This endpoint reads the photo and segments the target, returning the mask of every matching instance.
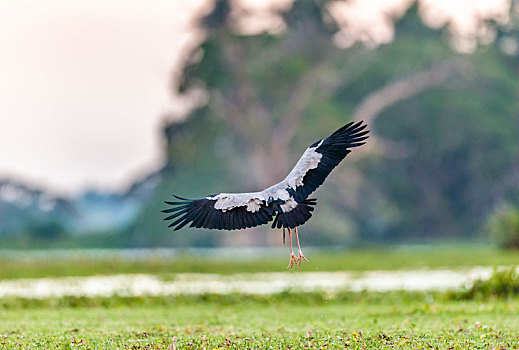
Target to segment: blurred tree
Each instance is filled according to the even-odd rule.
[[[38,229],[40,223],[58,223],[64,227],[69,223],[69,218],[75,214],[70,200],[55,196],[38,188],[10,179],[0,179],[0,240],[15,241],[27,231],[30,226],[32,227],[29,231],[33,232]]]
[[[325,187],[319,190],[318,215],[304,227],[314,235],[303,238],[315,244],[345,243],[356,237],[387,239],[417,237],[474,236],[484,216],[497,201],[513,194],[519,167],[518,134],[518,105],[517,52],[503,50],[503,40],[514,39],[515,27],[497,29],[497,39],[472,54],[459,54],[450,46],[444,31],[427,28],[421,21],[415,3],[397,23],[394,42],[373,49],[357,44],[345,49],[338,48],[333,40],[339,26],[329,13],[328,1],[297,1],[287,10],[278,12],[284,23],[284,29],[275,33],[243,34],[237,28],[237,15],[228,1],[219,0],[211,13],[199,21],[206,33],[203,42],[188,55],[174,92],[187,93],[192,89],[205,89],[208,97],[207,103],[181,123],[173,123],[166,128],[168,162],[156,196],[162,200],[170,192],[203,196],[215,191],[229,192],[264,188],[282,179],[305,147],[351,119],[363,119],[372,124],[373,133],[367,147],[356,152],[342,165],[333,172]],[[169,237],[172,244],[191,244],[193,239],[210,244],[218,244],[214,240],[231,236],[202,231],[167,236],[166,230],[157,228],[158,237]],[[150,221],[160,217],[153,205],[136,222],[133,231],[137,236]]]
[[[486,228],[488,232],[490,239],[501,248],[519,250],[519,208],[514,206],[506,205],[493,212],[488,218]]]
[[[51,242],[64,237],[66,235],[66,231],[62,224],[57,220],[53,218],[41,218],[34,220],[29,220],[25,225],[24,231],[27,236],[31,239],[39,241],[40,243]]]
[[[205,230],[198,230],[192,233],[187,229],[173,235],[162,220],[164,216],[160,211],[165,207],[163,200],[171,200],[170,194],[174,190],[176,194],[183,195],[206,196],[215,188],[226,182],[225,178],[228,174],[225,168],[227,164],[227,154],[232,151],[227,144],[223,129],[218,119],[205,108],[194,111],[184,123],[173,123],[165,126],[163,136],[166,140],[167,160],[165,165],[161,172],[161,180],[155,190],[156,194],[143,209],[128,229],[122,233],[122,240],[126,246],[213,246],[217,244],[218,236],[211,231]]]
[[[519,89],[516,55],[506,55],[500,48],[500,40],[480,47],[472,54],[458,55],[438,37],[438,33],[417,25],[417,18],[411,9],[403,19],[397,23],[395,40],[391,44],[376,49],[381,63],[391,62],[391,68],[375,67],[363,77],[362,83],[345,91],[344,98],[356,93],[364,96],[354,115],[376,117],[373,126],[375,132],[382,138],[384,153],[363,163],[363,184],[358,222],[362,225],[362,232],[386,238],[461,237],[476,236],[487,213],[504,198],[517,196],[517,192],[519,155],[516,141],[519,130],[517,95]],[[442,60],[430,70],[413,74],[407,81],[392,83],[397,90],[413,90],[413,85],[430,87],[402,101],[391,103],[392,93],[384,88],[368,92],[362,88],[376,85],[384,75],[409,62],[428,62]],[[435,79],[439,84],[435,87],[429,83]],[[400,63],[390,57],[399,57]],[[406,56],[397,56],[404,51]]]

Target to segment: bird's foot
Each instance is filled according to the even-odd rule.
[[[287,267],[287,269],[291,269],[293,267],[294,263],[294,262],[298,265],[299,265],[298,263],[298,259],[293,252],[291,252],[290,259],[290,261]]]
[[[300,265],[301,265],[302,260],[305,260],[306,262],[310,262],[309,261],[303,254],[301,250],[302,249],[299,249],[298,256],[296,259],[298,267]]]

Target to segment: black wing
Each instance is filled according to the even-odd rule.
[[[164,202],[172,207],[161,212],[171,214],[163,220],[175,220],[167,227],[174,227],[175,232],[191,222],[190,227],[227,230],[243,229],[249,228],[265,224],[272,220],[275,214],[275,210],[270,206],[262,205],[259,210],[255,212],[247,211],[245,207],[238,207],[225,211],[215,209],[214,205],[217,201],[205,198],[199,199],[187,199],[177,196],[173,196],[180,200],[171,202],[169,201]]]
[[[369,131],[364,131],[366,125],[362,121],[355,124],[351,122],[345,125],[323,140],[319,146],[320,140],[314,143],[309,147],[318,147],[314,150],[323,155],[316,168],[308,170],[303,179],[303,185],[297,187],[293,195],[295,200],[300,203],[304,200],[323,183],[326,178],[335,167],[351,152],[350,148],[361,146],[368,137],[367,135]]]

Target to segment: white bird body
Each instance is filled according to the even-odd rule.
[[[297,206],[297,202],[291,197],[287,189],[291,189],[295,191],[297,187],[302,185],[304,176],[309,170],[317,168],[322,155],[314,150],[320,145],[307,148],[295,166],[284,180],[260,192],[242,193],[222,193],[212,196],[206,197],[208,200],[216,200],[213,208],[224,211],[231,210],[237,207],[246,207],[246,210],[253,213],[259,211],[260,206],[274,200],[280,200],[285,203],[279,205],[283,212],[289,212]]]

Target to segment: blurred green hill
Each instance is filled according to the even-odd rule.
[[[193,90],[204,91],[206,99],[184,119],[168,123],[164,128],[166,162],[132,220],[118,230],[112,228],[109,243],[127,246],[192,246],[279,245],[281,233],[265,228],[236,232],[184,229],[179,232],[168,231],[160,211],[172,194],[196,198],[219,192],[248,192],[262,189],[284,178],[306,147],[351,120],[366,120],[372,132],[367,145],[354,151],[332,174],[316,193],[318,205],[313,217],[301,230],[303,243],[314,245],[355,244],[360,242],[417,241],[451,239],[472,240],[481,238],[483,222],[497,205],[519,202],[519,86],[518,13],[512,11],[510,24],[501,26],[491,20],[480,19],[480,24],[492,33],[492,39],[479,43],[473,52],[463,54],[452,47],[452,35],[445,28],[433,29],[423,24],[415,3],[395,23],[394,39],[390,43],[369,47],[358,43],[346,48],[338,48],[334,36],[341,27],[329,13],[328,1],[297,1],[287,11],[277,13],[284,21],[283,30],[249,35],[237,29],[235,16],[228,1],[217,1],[212,13],[200,18],[198,24],[205,32],[205,38],[187,54],[179,77],[172,77],[172,94],[189,95]],[[99,245],[107,244],[101,237]]]

